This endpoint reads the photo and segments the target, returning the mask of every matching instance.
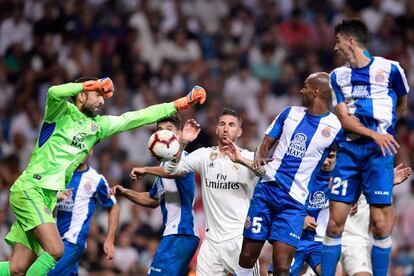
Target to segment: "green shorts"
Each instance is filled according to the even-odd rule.
[[[42,251],[40,244],[33,236],[30,231],[34,228],[42,224],[49,223],[56,223],[52,213],[56,205],[57,200],[56,197],[57,191],[40,188],[35,186],[31,183],[18,180],[12,185],[10,192],[10,206],[16,217],[16,221],[12,226],[10,231],[5,238],[6,242],[12,246],[16,243],[22,244],[33,251],[35,254],[39,255]]]

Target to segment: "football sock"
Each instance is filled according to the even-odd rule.
[[[241,276],[249,276],[253,275],[253,268],[243,268],[238,264],[237,263],[236,269],[234,275]]]
[[[323,245],[321,259],[321,269],[322,275],[327,276],[334,276],[336,271],[337,261],[338,263],[341,253],[341,236],[337,236],[331,237],[327,235],[326,235],[323,241]]]
[[[26,276],[32,276],[47,275],[48,271],[52,269],[55,266],[56,262],[52,256],[48,253],[47,252],[43,252],[30,267],[26,274]]]
[[[390,236],[384,237],[385,238],[375,237],[374,235],[373,247],[372,245],[371,254],[371,258],[373,275],[380,276],[386,276],[387,275],[390,258],[392,241],[391,240]]]
[[[0,263],[0,275],[5,276],[10,276],[10,268],[9,261],[3,261],[1,262]]]

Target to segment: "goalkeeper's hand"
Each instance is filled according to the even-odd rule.
[[[202,104],[206,101],[206,92],[203,87],[198,86],[194,86],[193,88],[187,96],[178,99],[174,101],[174,105],[177,111],[187,110],[190,106],[197,103]]]
[[[103,96],[104,99],[108,99],[112,97],[113,96],[114,88],[112,80],[109,78],[102,78],[104,79],[95,80],[91,80],[84,82],[83,83],[83,91],[86,92],[90,92],[95,91],[99,93]]]

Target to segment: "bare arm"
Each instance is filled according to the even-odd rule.
[[[144,175],[149,174],[165,178],[171,179],[179,177],[184,175],[186,173],[179,173],[175,174],[167,172],[164,167],[159,166],[156,166],[152,167],[137,167],[133,168],[130,174],[130,179],[135,180],[142,178]]]
[[[111,194],[116,195],[120,195],[124,196],[129,200],[141,206],[152,208],[155,208],[159,206],[159,201],[150,197],[148,192],[137,192],[130,189],[125,188],[119,185],[117,185],[112,188],[111,189]]]
[[[407,96],[405,95],[406,96],[401,96],[397,98],[397,103],[396,108],[397,118],[400,118],[404,113],[407,109]]]
[[[108,215],[108,230],[104,243],[104,251],[106,255],[107,259],[112,259],[114,256],[115,252],[115,248],[114,244],[116,232],[118,228],[119,224],[119,219],[120,213],[119,206],[118,204],[114,204],[109,210]]]
[[[336,115],[337,115],[345,131],[357,134],[366,137],[373,139],[376,144],[380,147],[384,157],[387,153],[391,155],[396,154],[399,147],[399,145],[392,135],[387,133],[383,134],[378,133],[368,128],[363,125],[355,118],[349,115],[347,107],[345,103],[341,103],[335,106]]]
[[[265,135],[261,142],[259,144],[255,152],[255,158],[253,162],[253,168],[256,169],[266,164],[269,160],[267,157],[269,151],[277,141],[279,139],[275,139],[267,135]]]

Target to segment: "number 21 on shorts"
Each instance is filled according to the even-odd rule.
[[[333,186],[332,184],[331,192],[332,194],[337,195],[341,194],[341,196],[346,196],[347,189],[348,185],[348,180],[341,180],[341,178],[339,177],[335,177],[332,181]]]

